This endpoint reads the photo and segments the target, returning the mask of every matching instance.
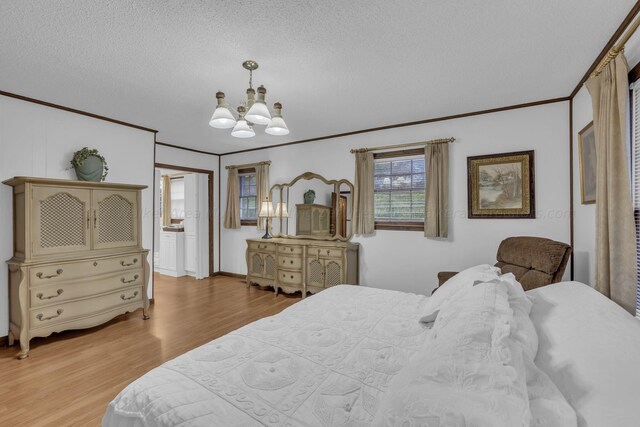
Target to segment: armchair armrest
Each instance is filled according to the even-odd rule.
[[[448,280],[452,277],[456,275],[459,272],[449,272],[445,271],[443,272],[439,272],[437,276],[438,276],[439,286],[441,286]]]

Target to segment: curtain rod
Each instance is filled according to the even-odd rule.
[[[456,140],[452,136],[451,138],[441,139],[436,139],[432,140],[409,143],[394,145],[383,146],[368,148],[350,149],[351,153],[359,153],[373,151],[390,149],[397,148],[412,146],[424,145],[429,144],[452,143]]]
[[[224,168],[226,169],[231,169],[246,168],[265,164],[270,165],[272,161],[263,161],[261,162],[253,163],[238,165],[229,165]]]
[[[624,34],[618,43],[612,47],[591,75],[592,78],[597,76],[601,74],[604,68],[613,60],[624,50],[626,44],[640,26],[640,17],[638,17],[631,25]]]

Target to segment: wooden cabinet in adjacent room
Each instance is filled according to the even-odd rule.
[[[304,297],[307,292],[316,293],[326,288],[340,284],[359,284],[358,263],[359,244],[350,242],[303,239],[276,238],[267,240],[259,239],[247,239],[247,285],[254,283],[263,286],[273,286],[277,293],[280,290],[289,294],[300,290]]]
[[[30,338],[47,336],[54,332],[97,326],[120,314],[143,308],[143,318],[148,318],[148,305],[147,289],[149,278],[148,250],[142,248],[141,233],[141,192],[146,186],[20,177],[3,182],[13,187],[14,221],[14,256],[9,262],[9,294],[10,316],[9,344],[19,338],[21,348],[17,358],[27,358]]]

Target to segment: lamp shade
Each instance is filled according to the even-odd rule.
[[[217,106],[209,123],[211,127],[222,129],[232,128],[236,123],[236,119],[228,108],[228,107],[225,101],[225,96],[223,92],[217,92],[216,95],[217,102]]]
[[[286,202],[278,202],[276,206],[275,215],[275,217],[285,217],[285,218],[289,216]]]
[[[239,138],[250,138],[256,135],[251,126],[249,126],[246,120],[242,119],[238,120],[231,133],[232,136]]]
[[[239,118],[232,131],[231,135],[238,138],[249,138],[255,136],[255,133],[253,129],[247,122],[244,117],[245,109],[242,105],[237,108]]]
[[[275,216],[275,214],[272,202],[268,201],[263,201],[261,205],[261,208],[259,213],[259,217],[262,218],[270,218]]]
[[[265,101],[266,90],[264,86],[260,86],[257,91],[258,93],[257,98],[254,103],[250,107],[246,115],[246,120],[250,121],[250,122],[262,125],[268,125],[271,120],[271,115]]]
[[[274,103],[274,113],[270,123],[265,130],[267,134],[279,136],[289,134],[288,128],[281,114],[282,105],[279,103]]]

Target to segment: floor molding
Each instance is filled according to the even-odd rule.
[[[213,273],[212,277],[219,276],[224,276],[237,278],[242,279],[246,279],[246,275],[242,274],[227,272],[223,271],[220,271]]]
[[[8,343],[8,338],[7,336],[4,336],[0,337],[0,347],[3,347],[7,345]]]

